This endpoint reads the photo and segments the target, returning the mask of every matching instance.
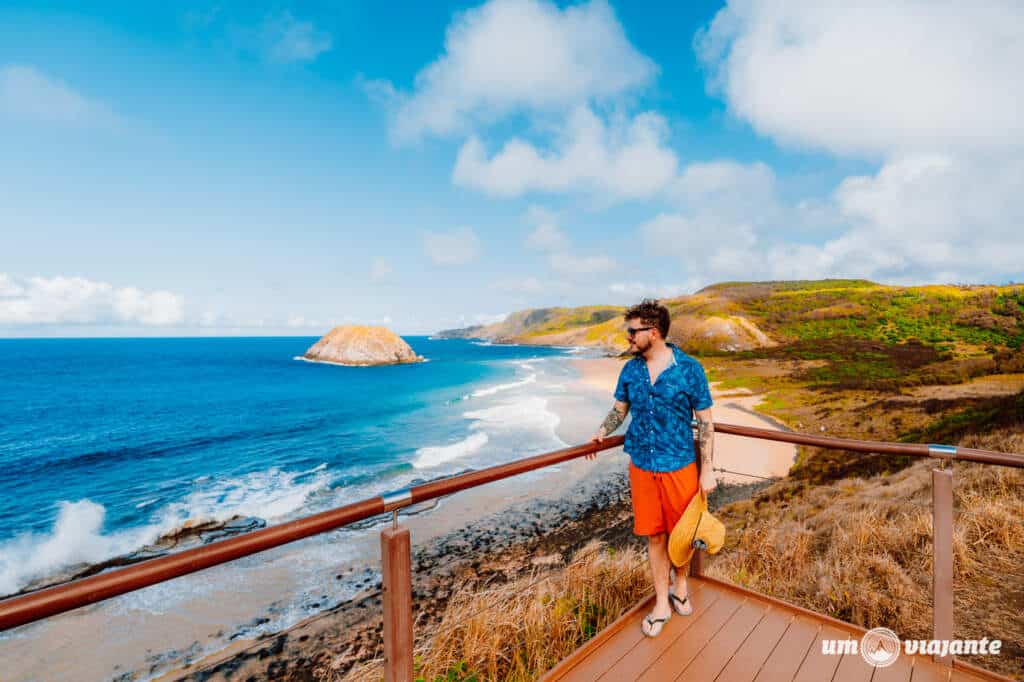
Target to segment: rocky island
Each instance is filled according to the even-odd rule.
[[[399,364],[422,362],[425,358],[418,356],[404,340],[392,331],[382,326],[343,325],[334,328],[310,347],[301,358],[305,360],[355,366],[365,366]]]

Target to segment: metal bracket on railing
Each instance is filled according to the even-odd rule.
[[[385,511],[393,511],[408,505],[412,502],[412,494],[410,489],[407,488],[384,493],[380,496],[384,504]]]
[[[942,464],[944,465],[946,460],[951,460],[956,458],[958,449],[957,446],[934,444],[928,444],[928,452],[930,457],[938,458],[942,460]]]

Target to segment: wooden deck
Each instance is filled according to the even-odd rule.
[[[789,680],[820,682],[825,680],[875,682],[969,682],[1008,679],[958,661],[952,669],[933,662],[930,657],[901,655],[893,665],[878,669],[865,662],[860,655],[823,655],[820,640],[860,638],[866,630],[709,577],[690,577],[689,582],[693,615],[684,617],[674,615],[657,638],[644,637],[639,623],[653,605],[653,595],[636,606],[558,665],[543,678],[547,682],[701,681],[734,682],[779,682]]]

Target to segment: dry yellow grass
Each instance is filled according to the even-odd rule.
[[[863,479],[843,479],[830,486],[801,487],[793,482],[781,482],[751,500],[733,504],[722,512],[730,532],[729,546],[710,562],[709,574],[864,627],[888,626],[906,638],[931,639],[931,576],[932,572],[931,461],[923,461],[892,475]],[[1024,470],[957,462],[952,465],[956,511],[954,534],[955,572],[954,582],[955,634],[961,638],[1000,638],[1005,643],[1001,657],[968,657],[971,662],[1009,674],[1024,676],[1024,620],[1021,616],[1024,601]],[[1024,431],[966,439],[964,445],[1011,452],[1024,452]]]
[[[415,644],[419,676],[426,680],[447,679],[448,671],[465,670],[453,679],[521,681],[534,680],[640,600],[652,588],[643,555],[633,549],[613,550],[596,541],[581,549],[568,565],[479,592],[455,591],[439,627]],[[348,672],[344,679],[351,682],[376,681],[382,678],[381,664],[377,662]]]

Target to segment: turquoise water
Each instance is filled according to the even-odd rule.
[[[296,360],[316,338],[0,340],[0,482],[8,502],[0,507],[0,594],[9,594],[78,566],[128,554],[189,523],[251,516],[271,524],[427,479],[494,464],[565,445],[554,435],[558,419],[547,407],[547,397],[571,371],[560,359],[573,350],[490,345],[467,341],[407,337],[410,346],[430,362],[371,368],[340,367]]]

